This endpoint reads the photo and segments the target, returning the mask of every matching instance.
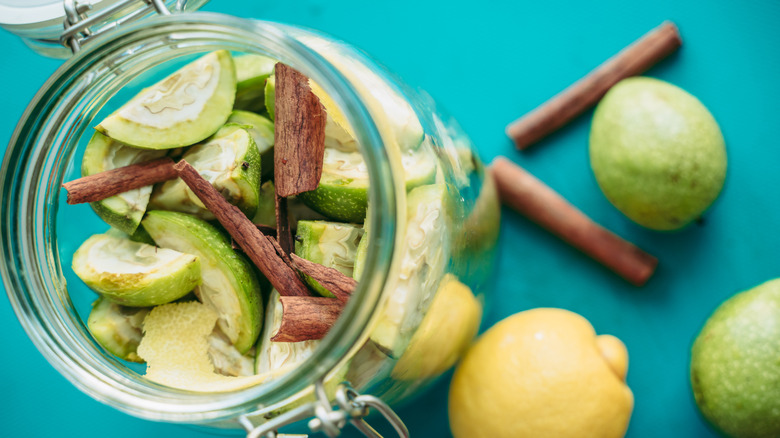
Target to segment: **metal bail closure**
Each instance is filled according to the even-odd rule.
[[[315,392],[317,401],[299,407],[285,413],[259,426],[255,427],[246,415],[239,418],[240,423],[248,433],[246,438],[281,438],[304,437],[308,435],[290,435],[278,434],[278,428],[312,417],[308,423],[309,429],[313,432],[321,432],[331,438],[339,436],[348,421],[368,438],[383,438],[380,434],[366,422],[365,418],[370,412],[371,407],[375,409],[392,425],[399,437],[404,438],[409,438],[408,430],[398,415],[385,403],[377,397],[370,395],[362,395],[345,383],[340,384],[336,391],[335,402],[338,409],[334,409],[327,395],[323,382],[319,380],[315,385]]]
[[[87,13],[94,7],[89,3],[80,3],[76,0],[62,0],[65,12],[64,29],[60,41],[64,46],[70,48],[75,55],[85,43],[96,36],[117,27],[121,24],[136,20],[154,12],[160,15],[171,15],[170,11],[163,0],[121,0],[88,16]],[[119,14],[121,18],[114,21],[107,21],[108,18]],[[126,10],[131,10],[123,14],[119,13]],[[140,8],[139,3],[144,3]]]

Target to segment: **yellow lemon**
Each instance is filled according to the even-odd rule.
[[[562,309],[540,308],[518,313],[498,323],[481,336],[469,350],[455,372],[449,394],[450,427],[455,438],[524,438],[585,437],[604,438],[621,437],[625,435],[633,407],[633,395],[625,383],[628,360],[626,346],[615,337],[607,335],[597,336],[591,324],[580,315]]]

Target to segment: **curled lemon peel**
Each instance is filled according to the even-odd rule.
[[[147,363],[146,377],[154,382],[176,388],[201,392],[217,392],[237,390],[261,383],[287,371],[283,369],[258,375],[237,377],[224,376],[216,373],[208,355],[209,346],[208,339],[219,317],[215,311],[196,301],[171,303],[155,307],[144,320],[144,335],[138,348],[138,353]]]

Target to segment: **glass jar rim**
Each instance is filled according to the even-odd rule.
[[[13,308],[28,335],[51,364],[83,392],[118,409],[143,418],[176,422],[201,423],[232,418],[256,410],[259,403],[270,405],[283,401],[308,388],[335,367],[364,337],[386,281],[394,248],[397,207],[392,181],[393,175],[379,131],[364,102],[343,74],[328,61],[290,35],[298,29],[281,24],[256,21],[219,14],[200,12],[153,18],[118,30],[96,41],[67,61],[50,77],[28,106],[12,137],[0,171],[0,232],[2,243],[0,270]],[[137,62],[152,49],[147,46],[166,37],[166,43],[158,47],[167,50],[173,46],[194,53],[199,46],[193,40],[213,38],[226,45],[230,38],[239,38],[244,45],[272,52],[285,62],[307,74],[325,90],[343,110],[363,151],[371,180],[369,212],[372,218],[372,236],[365,267],[372,274],[362,281],[340,318],[312,356],[303,364],[277,380],[229,393],[195,393],[173,389],[114,373],[106,374],[107,360],[100,363],[80,357],[72,349],[85,339],[76,339],[71,331],[77,322],[57,320],[62,317],[47,299],[69,301],[63,288],[46,292],[45,284],[65,285],[64,278],[48,278],[46,268],[61,274],[56,246],[56,215],[62,179],[51,178],[51,173],[66,166],[51,156],[60,150],[55,138],[66,140],[62,146],[72,154],[80,136],[65,136],[52,125],[80,110],[97,112],[93,109],[78,106],[88,84],[102,84],[116,72],[109,67],[100,73],[93,65],[120,60]]]

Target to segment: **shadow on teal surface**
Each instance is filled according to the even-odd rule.
[[[544,306],[567,308],[588,317],[598,332],[614,334],[627,344],[630,357],[628,381],[637,401],[628,434],[630,438],[671,437],[715,437],[696,411],[687,378],[690,345],[707,316],[728,296],[780,275],[776,261],[780,237],[780,204],[771,197],[780,182],[776,128],[780,98],[780,57],[774,56],[780,48],[780,4],[772,0],[737,2],[723,0],[680,2],[668,0],[630,4],[613,0],[598,3],[497,1],[476,5],[472,2],[379,2],[306,0],[282,3],[214,0],[206,9],[298,24],[332,33],[366,50],[411,84],[425,89],[460,122],[487,161],[502,154],[521,164],[598,222],[660,258],[658,272],[643,289],[633,287],[513,212],[505,210],[494,304],[486,319],[491,323],[525,308]],[[588,165],[587,146],[590,112],[526,153],[516,152],[504,134],[504,125],[540,104],[664,19],[673,19],[680,28],[684,44],[680,52],[652,70],[650,75],[672,82],[697,96],[714,114],[726,136],[730,167],[725,189],[701,226],[696,225],[676,234],[657,234],[630,223],[605,200],[595,183]],[[0,422],[4,436],[116,437],[208,436],[203,431],[140,420],[108,408],[78,392],[45,362],[20,327],[5,299],[0,304],[3,342]],[[0,115],[0,144],[6,144],[25,106],[59,62],[37,57],[8,33],[0,32],[5,58],[0,64],[0,81],[5,84]],[[444,378],[412,404],[399,409],[415,437],[449,437],[446,410],[448,378]]]

